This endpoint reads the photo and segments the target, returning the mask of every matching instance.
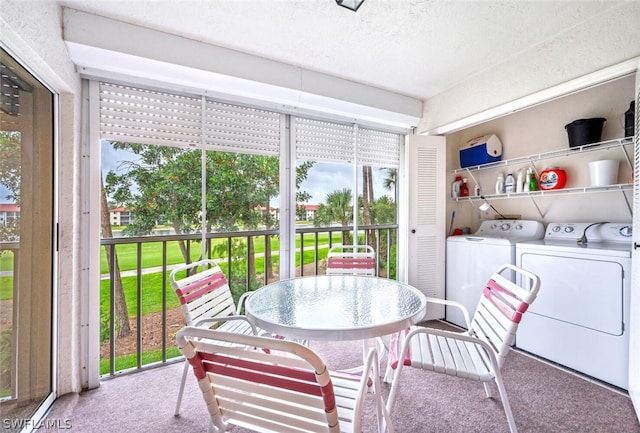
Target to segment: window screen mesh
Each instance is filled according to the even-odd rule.
[[[296,158],[300,160],[348,163],[353,163],[355,158],[354,150],[357,146],[358,164],[365,165],[391,167],[395,168],[399,167],[400,145],[401,136],[397,134],[363,128],[356,126],[302,118],[296,118],[293,123]]]
[[[206,149],[267,155],[279,155],[282,115],[276,112],[219,102],[200,96],[190,96],[130,86],[100,82],[100,118],[101,138],[106,140],[183,147],[200,147],[203,143]],[[296,117],[292,117],[293,138],[296,151],[296,158],[300,160],[353,163],[356,159],[355,148],[359,165],[398,167],[401,135],[346,124]]]
[[[104,83],[100,83],[100,120],[101,138],[106,140],[182,147],[199,145],[201,141],[201,99],[197,97],[190,97],[144,89]]]
[[[223,103],[206,99],[114,84],[100,83],[100,112],[101,138],[107,140],[182,147],[199,146],[204,142],[206,149],[269,155],[278,155],[280,142],[280,114],[263,110]]]

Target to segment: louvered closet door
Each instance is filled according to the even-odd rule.
[[[408,283],[416,287],[428,297],[444,298],[445,260],[445,234],[446,230],[445,211],[445,137],[409,136],[407,144],[409,176],[408,247]],[[425,319],[444,318],[444,309],[429,305]]]
[[[633,232],[634,248],[632,256],[632,285],[630,314],[631,320],[630,327],[629,392],[635,408],[638,417],[640,420],[640,176],[638,175],[640,168],[640,115],[639,111],[640,105],[640,63],[636,75],[636,101],[635,120],[634,165],[633,216]]]

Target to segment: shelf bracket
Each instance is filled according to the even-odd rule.
[[[544,215],[541,211],[536,201],[535,200],[533,195],[528,196],[530,197],[532,203],[536,209],[542,220],[543,219],[544,221]]]
[[[469,169],[467,166],[466,171],[468,175],[472,180],[474,184],[474,191],[476,185],[479,185],[477,181],[472,173]]]
[[[620,146],[620,147],[623,152],[629,166],[631,170],[631,177],[633,180],[634,176],[634,165],[631,159],[628,154],[626,147],[624,145]]]
[[[626,203],[628,209],[630,214],[630,217],[633,218],[633,209],[631,204],[626,194],[625,193],[624,189],[621,188],[620,190]]]

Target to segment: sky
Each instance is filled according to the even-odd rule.
[[[319,204],[326,203],[326,199],[327,195],[334,191],[342,189],[346,187],[351,188],[353,181],[353,169],[350,165],[332,163],[316,162],[310,171],[309,170],[307,179],[302,183],[302,189],[310,193],[311,197],[307,204]],[[102,159],[103,176],[110,170],[117,170],[120,161],[127,160],[131,161],[137,159],[137,156],[129,152],[125,151],[114,150],[110,145],[103,145],[101,157]],[[374,194],[376,199],[384,195],[392,196],[390,191],[384,189],[383,185],[383,181],[386,176],[386,172],[378,168],[373,168],[374,182]],[[359,188],[361,191],[361,169],[358,173],[359,179]],[[272,204],[277,207],[278,203],[277,198]]]
[[[7,189],[2,185],[0,185],[0,203],[13,203],[13,200],[9,200],[7,197],[9,193],[8,189]]]

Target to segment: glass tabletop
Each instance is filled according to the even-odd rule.
[[[384,278],[368,276],[355,276],[323,275],[290,279],[272,283],[257,290],[248,299],[246,305],[246,315],[258,328],[290,338],[317,340],[347,340],[364,339],[391,334],[411,326],[422,319],[426,311],[426,297],[414,287]]]

